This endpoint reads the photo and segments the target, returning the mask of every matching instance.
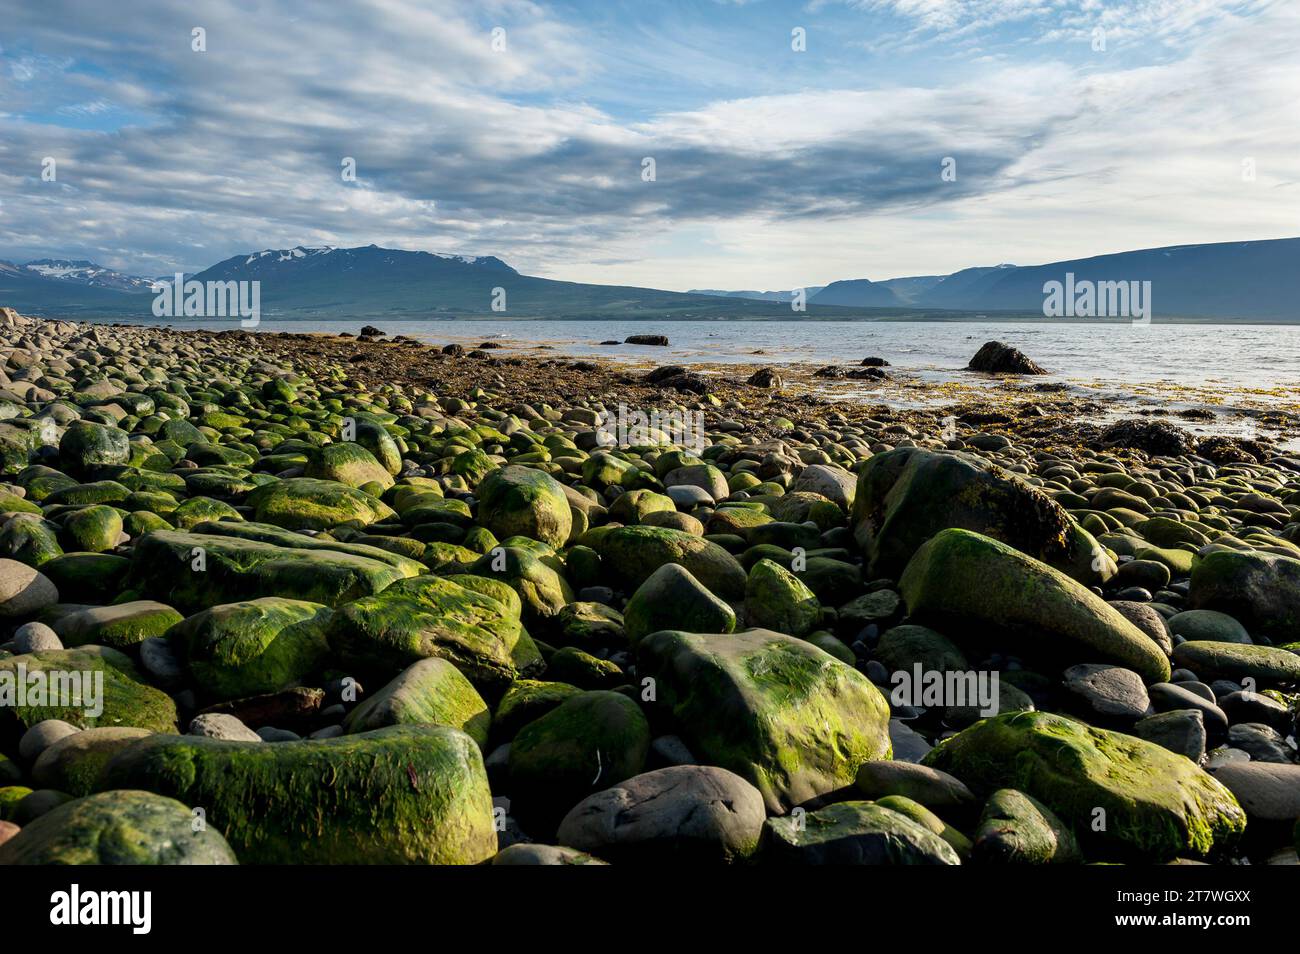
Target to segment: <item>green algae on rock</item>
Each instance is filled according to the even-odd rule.
[[[137,742],[113,758],[104,769],[105,786],[115,789],[142,789],[205,808],[207,826],[222,832],[243,864],[475,864],[489,859],[497,850],[491,796],[479,747],[466,733],[444,726],[397,726],[330,739],[275,743],[233,742],[201,737],[153,737]]]
[[[365,671],[393,672],[425,658],[438,657],[453,663],[475,685],[498,693],[520,673],[515,654],[525,636],[519,618],[501,601],[446,577],[425,576],[395,583],[379,594],[357,599],[337,609],[326,631],[330,647],[343,666],[355,666]]]
[[[670,562],[658,568],[633,593],[623,613],[623,622],[627,640],[633,645],[650,633],[665,629],[677,629],[692,632],[731,633],[736,627],[736,616],[734,610],[702,584],[684,567]]]
[[[731,634],[696,634],[665,630],[646,637],[637,647],[638,675],[653,680],[657,704],[670,716],[693,753],[750,781],[762,792],[769,811],[778,814],[814,797],[852,783],[861,762],[890,757],[889,705],[878,689],[860,672],[803,640],[763,629]]]
[[[256,489],[246,495],[245,502],[254,509],[256,520],[292,530],[322,530],[345,526],[364,527],[396,516],[395,512],[379,499],[359,489],[340,482],[306,477],[298,477],[272,482]]]
[[[516,536],[526,536],[554,547],[562,546],[569,537],[572,526],[571,508],[562,485],[546,472],[523,466],[511,465],[492,471],[477,487],[479,521],[500,539]]]
[[[1105,582],[1116,570],[1110,558],[1096,559],[1101,551],[1093,537],[1077,525],[1064,509],[1043,492],[988,461],[972,455],[904,447],[873,456],[860,471],[851,519],[855,536],[868,558],[868,575],[897,577],[921,545],[941,530],[959,528],[996,539],[1089,585]]]
[[[274,692],[296,685],[323,664],[329,652],[324,630],[333,612],[319,603],[265,596],[255,600],[218,605],[177,622],[166,634],[204,698],[219,701]]]
[[[455,666],[443,659],[434,657],[415,662],[376,693],[371,694],[349,714],[345,722],[345,731],[354,734],[393,725],[438,725],[455,727],[467,733],[481,748],[486,745],[491,724],[491,713],[482,698]]]
[[[715,543],[679,530],[641,525],[629,527],[597,528],[584,535],[582,542],[592,547],[619,580],[632,589],[639,586],[658,568],[669,563],[680,564],[713,593],[724,600],[739,600],[743,598],[747,578],[744,570],[732,555]]]
[[[1090,860],[1159,862],[1178,857],[1204,858],[1232,850],[1245,829],[1246,815],[1229,790],[1189,760],[1146,740],[1090,726],[1056,714],[1029,712],[996,716],[979,722],[933,748],[922,764],[950,773],[980,795],[1012,787],[1039,800],[1073,830]]]
[[[145,791],[120,790],[96,794],[62,804],[28,824],[16,836],[0,844],[0,865],[226,865],[239,863],[226,840],[218,831],[206,826],[195,827],[193,811],[180,801]]]
[[[514,737],[509,750],[509,774],[518,812],[550,831],[569,809],[588,795],[641,773],[650,745],[650,726],[637,704],[623,694],[598,689],[572,695],[550,711],[523,726]]]
[[[789,816],[768,818],[761,851],[763,860],[780,865],[840,864],[867,865],[957,865],[961,863],[957,852],[937,834],[905,815],[875,803],[863,801],[844,801],[810,812],[798,819]]]
[[[1012,639],[1027,656],[1041,656],[1051,660],[1073,660],[1082,652],[1092,659],[1120,664],[1139,673],[1149,683],[1169,680],[1170,662],[1158,645],[1145,633],[1079,582],[999,541],[964,529],[942,530],[918,549],[900,579],[900,589],[915,622],[932,623],[942,632],[981,631]]]
[[[85,646],[65,650],[48,650],[0,659],[0,673],[17,674],[20,664],[29,677],[36,672],[46,673],[46,680],[68,688],[67,704],[56,704],[62,701],[48,698],[20,706],[9,699],[0,704],[0,740],[15,736],[36,723],[48,719],[60,719],[80,728],[103,726],[121,726],[145,729],[159,733],[176,732],[177,706],[167,694],[146,684],[130,658],[117,650],[100,646]],[[102,694],[94,688],[102,678]]]
[[[208,533],[188,533],[177,531],[155,531],[141,538],[134,547],[130,563],[133,582],[143,593],[186,612],[195,612],[216,605],[270,596],[307,600],[333,606],[379,592],[395,581],[418,575],[424,568],[419,564],[373,548],[375,555],[311,547],[309,538],[303,538],[305,546],[291,547]]]

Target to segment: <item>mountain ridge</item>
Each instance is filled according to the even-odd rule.
[[[1036,265],[978,266],[947,274],[880,279],[853,278],[805,288],[807,311],[791,312],[792,291],[695,290],[680,292],[625,285],[597,285],[524,275],[496,256],[472,256],[368,246],[350,248],[300,245],[283,249],[265,249],[232,256],[186,278],[202,281],[260,281],[263,315],[275,318],[368,318],[541,317],[564,318],[805,318],[958,320],[978,315],[1027,319],[1042,315],[1046,282],[1151,282],[1154,318],[1300,322],[1300,237],[1140,249]],[[87,260],[47,258],[20,264],[0,260],[0,302],[33,314],[148,316],[156,280],[132,276]]]

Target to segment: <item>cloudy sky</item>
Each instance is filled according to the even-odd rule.
[[[112,0],[0,0],[0,258],[79,257],[147,276],[201,268],[242,251],[298,245],[378,245],[500,257],[527,273],[572,280],[656,286],[781,289],[861,277],[879,279],[1005,262],[1028,264],[1132,248],[1300,235],[1300,7],[1298,0],[653,0],[331,0]],[[355,182],[342,175],[345,158],[356,161]],[[41,177],[53,157],[55,181]]]

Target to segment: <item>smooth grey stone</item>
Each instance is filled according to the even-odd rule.
[[[48,719],[36,723],[26,730],[20,739],[18,748],[20,757],[29,762],[33,762],[50,746],[61,739],[81,730],[64,720]]]
[[[1134,727],[1134,734],[1138,737],[1159,745],[1174,753],[1182,755],[1198,763],[1204,756],[1206,748],[1206,736],[1203,713],[1200,709],[1182,709],[1168,711],[1139,720]]]
[[[24,654],[49,650],[59,650],[64,648],[62,641],[51,627],[41,622],[34,621],[23,624],[15,630],[13,641],[13,653],[18,654]]]
[[[1120,667],[1101,664],[1081,664],[1068,668],[1064,674],[1065,688],[1084,709],[1102,719],[1122,722],[1136,720],[1145,715],[1150,707],[1150,699],[1141,677],[1134,671]]]
[[[195,717],[189,724],[188,734],[232,741],[262,742],[261,737],[251,730],[239,719],[233,715],[218,713],[205,713]]]

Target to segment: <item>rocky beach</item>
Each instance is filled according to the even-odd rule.
[[[1193,435],[1194,412],[1157,406],[1100,423],[1094,401],[1035,383],[1034,359],[992,342],[970,352],[997,387],[920,407],[898,401],[888,362],[865,354],[815,372],[627,364],[423,341],[366,327],[359,336],[186,330],[36,319],[0,310],[0,864],[908,864],[1296,864],[1300,837],[1300,460],[1272,439]],[[1279,434],[1295,428],[1294,410],[1262,411]]]

